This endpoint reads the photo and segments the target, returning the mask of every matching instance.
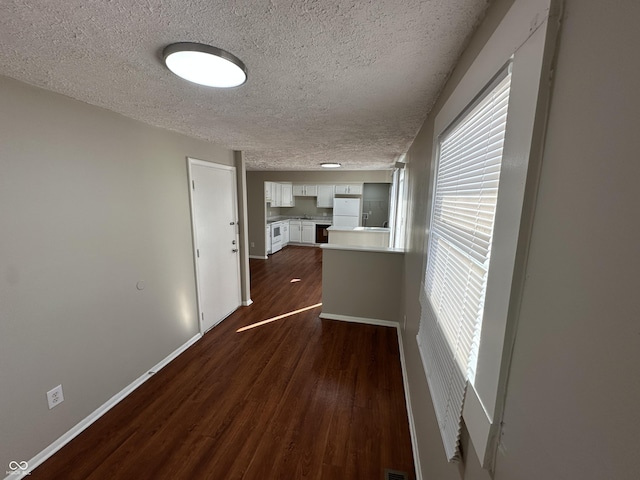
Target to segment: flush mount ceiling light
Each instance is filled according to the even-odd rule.
[[[163,56],[166,66],[175,74],[186,80],[202,85],[221,88],[229,88],[239,86],[246,82],[247,76],[247,69],[243,62],[232,54],[221,49],[207,45],[197,43],[184,42],[168,45],[163,52]]]
[[[321,163],[321,167],[326,168],[340,168],[342,164],[338,163],[330,162],[324,162],[326,163]]]

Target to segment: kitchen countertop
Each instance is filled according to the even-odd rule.
[[[356,251],[363,252],[375,252],[382,253],[403,254],[405,253],[404,249],[387,247],[365,246],[339,245],[337,244],[321,244],[320,248],[328,250]]]
[[[357,232],[372,233],[378,232],[381,233],[389,233],[391,229],[382,227],[356,227],[336,226],[332,226],[327,229],[330,231]]]
[[[267,219],[267,224],[270,224],[278,222],[293,220],[297,220],[311,222],[318,224],[322,224],[331,225],[332,223],[332,217],[326,216],[328,217],[314,217],[308,218],[302,217],[298,217],[292,216],[294,217],[278,217],[271,219]]]

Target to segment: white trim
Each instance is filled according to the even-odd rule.
[[[398,323],[397,328],[398,342],[403,380],[405,400],[409,424],[413,455],[416,480],[422,480],[422,473],[419,455],[415,422],[412,409],[409,386],[408,375],[404,351],[404,347],[400,325]]]
[[[472,101],[477,94],[482,91],[486,84],[528,40],[544,23],[548,19],[551,0],[522,0],[514,2],[505,16],[477,56],[462,78],[438,113],[434,121],[434,136],[438,136]],[[438,143],[434,141],[434,150]]]
[[[255,255],[249,255],[249,258],[252,259],[259,259],[264,260],[268,259],[268,257],[267,255],[263,256]]]
[[[245,306],[250,306],[253,302],[250,298],[242,302],[242,305]]]
[[[28,461],[29,470],[21,475],[9,475],[4,480],[14,480],[23,478],[28,475],[30,475],[30,471],[34,470],[95,422],[150,378],[161,369],[176,358],[200,339],[202,335],[198,333],[150,369],[108,400],[42,451]]]
[[[236,166],[233,166],[225,164],[217,163],[218,162],[200,160],[193,157],[187,157],[188,162],[192,165],[197,165],[201,166],[218,168],[227,170],[232,171],[237,171]]]
[[[351,316],[321,312],[319,316],[320,318],[325,319],[342,321],[356,323],[368,324],[372,325],[394,327],[399,327],[399,323],[396,321],[385,320]]]
[[[410,398],[409,384],[404,351],[404,346],[399,322],[393,321],[349,316],[322,312],[319,317],[325,319],[365,324],[380,326],[384,326],[396,328],[403,381],[404,394],[411,439],[414,462],[414,467],[416,476],[416,480],[423,480],[421,466],[418,451],[418,447],[416,429]]]
[[[491,416],[486,411],[473,384],[469,383],[467,387],[463,409],[463,416],[466,428],[471,439],[487,439],[486,441],[478,440],[473,444],[479,460],[485,459],[488,451],[491,446],[496,430],[492,428]]]

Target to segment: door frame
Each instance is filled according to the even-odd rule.
[[[211,329],[203,329],[203,312],[201,302],[202,298],[198,257],[197,253],[198,249],[197,240],[197,228],[195,219],[193,179],[192,166],[196,165],[211,168],[216,168],[220,170],[225,170],[233,172],[234,181],[232,182],[233,202],[235,206],[236,226],[236,245],[240,250],[240,237],[238,225],[239,219],[237,184],[237,167],[218,163],[200,160],[192,157],[187,157],[189,198],[192,236],[192,242],[196,289],[197,319],[200,335]],[[237,266],[238,272],[238,288],[240,300],[240,307],[242,304],[242,271],[240,265],[240,257],[238,256]],[[212,328],[219,324],[224,318],[212,326]]]

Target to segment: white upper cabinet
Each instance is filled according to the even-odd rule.
[[[356,184],[354,185],[349,185],[349,194],[353,194],[362,195],[363,193],[363,184]]]
[[[273,183],[271,182],[264,182],[265,197],[265,201],[268,202],[273,202]]]
[[[274,207],[279,207],[281,206],[282,196],[282,185],[279,183],[272,183],[272,201],[271,206]]]
[[[363,191],[363,184],[340,184],[335,186],[335,194],[361,195],[362,195]]]
[[[293,185],[293,196],[318,196],[318,185]]]
[[[281,187],[281,201],[279,206],[284,207],[294,207],[293,196],[293,189],[291,183],[282,183],[278,185],[282,186]]]
[[[269,182],[265,182],[265,201],[270,203],[272,207],[293,207],[293,198],[292,185],[291,183]]]
[[[334,195],[335,185],[317,185],[317,208],[333,208],[333,201]]]

